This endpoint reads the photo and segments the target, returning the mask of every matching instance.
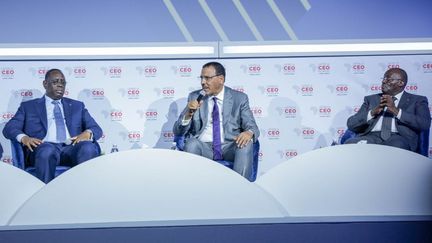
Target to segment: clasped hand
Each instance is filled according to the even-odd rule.
[[[380,102],[378,106],[373,109],[371,114],[372,116],[376,116],[381,113],[384,109],[386,106],[388,110],[388,111],[392,113],[395,117],[399,113],[399,109],[395,106],[395,104],[391,95],[387,95],[383,94],[380,99]]]

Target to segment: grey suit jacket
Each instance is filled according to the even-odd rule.
[[[224,98],[222,112],[222,120],[224,132],[224,138],[226,142],[233,141],[235,136],[239,135],[243,131],[251,130],[254,134],[254,142],[258,138],[260,133],[252,113],[250,109],[247,95],[241,92],[237,91],[225,86]],[[202,106],[194,114],[190,123],[186,126],[181,125],[184,116],[188,111],[187,106],[183,111],[174,125],[173,129],[174,135],[184,135],[187,137],[191,136],[198,137],[203,131],[208,119],[208,95],[203,100]],[[189,94],[188,98],[188,102],[197,99],[200,89]]]
[[[431,118],[427,98],[423,96],[411,94],[406,92],[404,92],[398,104],[398,108],[402,110],[402,115],[400,119],[396,119],[396,127],[400,135],[408,139],[412,152],[417,150],[419,132],[430,128],[431,122]],[[367,114],[380,103],[380,98],[382,94],[373,94],[365,97],[362,105],[359,111],[348,119],[347,124],[348,128],[353,131],[362,135],[368,134],[372,129],[374,127],[380,116],[376,116],[367,122]]]

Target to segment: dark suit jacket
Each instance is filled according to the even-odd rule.
[[[6,124],[3,130],[4,136],[9,139],[16,139],[17,135],[21,134],[25,134],[31,137],[42,139],[46,136],[47,130],[47,113],[45,103],[45,95],[41,98],[35,99],[21,103],[21,104],[13,118]],[[89,113],[82,102],[67,98],[62,98],[62,102],[66,125],[70,135],[73,137],[78,135],[87,129],[90,129],[93,133],[93,138],[96,142],[102,135],[102,130]]]
[[[222,121],[224,132],[224,138],[226,142],[234,141],[234,137],[244,131],[251,130],[254,134],[254,142],[259,136],[259,131],[252,113],[250,109],[247,95],[241,92],[237,91],[225,86],[222,114]],[[188,126],[182,126],[182,120],[184,116],[188,111],[187,106],[180,115],[178,120],[174,123],[173,131],[175,135],[182,135],[198,137],[203,131],[207,123],[208,115],[208,95],[203,100],[202,106],[194,114],[191,121]],[[195,100],[197,99],[200,89],[189,94],[188,101]]]
[[[398,108],[402,109],[402,115],[400,119],[396,119],[396,127],[400,135],[404,137],[409,141],[411,150],[416,152],[417,148],[418,138],[420,131],[426,130],[430,129],[431,121],[430,113],[428,105],[428,101],[426,97],[412,94],[404,92],[398,104]],[[348,119],[347,124],[348,128],[360,135],[364,135],[370,132],[378,120],[380,116],[376,116],[367,122],[367,114],[380,103],[380,98],[382,94],[373,94],[365,97],[362,105],[359,111]]]

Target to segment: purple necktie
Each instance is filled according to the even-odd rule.
[[[222,160],[222,150],[221,141],[220,124],[219,109],[217,103],[217,98],[213,96],[214,105],[212,113],[213,136],[213,159],[216,160]]]

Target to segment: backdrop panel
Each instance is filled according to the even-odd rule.
[[[337,141],[346,128],[346,119],[358,110],[363,100],[363,96],[379,92],[382,76],[387,69],[393,67],[402,67],[408,72],[409,80],[406,91],[432,98],[432,55],[394,55],[390,56],[319,57],[224,59],[217,60],[225,65],[227,71],[226,84],[249,95],[250,105],[261,131],[261,145],[259,174],[263,174],[272,167],[288,159],[317,148],[328,146]],[[104,153],[109,153],[114,144],[122,151],[146,146],[157,148],[171,148],[173,139],[172,126],[186,103],[186,98],[189,92],[200,88],[199,76],[202,64],[212,60],[202,59],[184,59],[180,60],[157,60],[39,61],[0,61],[0,80],[3,85],[0,94],[1,130],[7,121],[11,119],[22,101],[40,97],[45,93],[42,84],[45,72],[51,68],[59,68],[63,70],[67,78],[66,96],[83,101],[88,109],[104,130],[104,136],[99,140]],[[11,164],[11,154],[8,141],[2,136],[0,140],[5,150],[2,160]]]

